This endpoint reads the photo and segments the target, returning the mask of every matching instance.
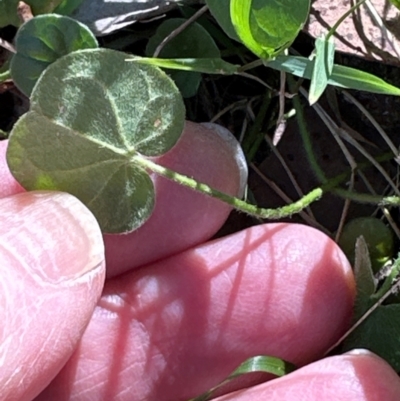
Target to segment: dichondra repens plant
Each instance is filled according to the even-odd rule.
[[[129,232],[140,226],[151,214],[154,203],[154,189],[148,171],[152,171],[201,192],[218,198],[243,211],[263,217],[279,217],[295,213],[320,196],[321,191],[317,189],[297,203],[276,210],[262,209],[227,195],[156,164],[148,158],[165,153],[177,142],[183,129],[185,110],[180,93],[170,78],[156,67],[134,62],[126,62],[127,54],[107,49],[91,49],[75,52],[61,58],[47,68],[39,79],[31,95],[31,109],[15,125],[10,137],[7,153],[7,161],[14,176],[26,189],[49,189],[66,191],[74,195],[89,207],[98,220],[103,231],[108,233]]]
[[[125,53],[107,49],[98,49],[96,40],[85,26],[70,18],[47,14],[27,21],[19,30],[16,40],[16,54],[11,61],[10,72],[16,83],[31,99],[31,110],[17,122],[10,136],[7,158],[10,169],[17,180],[27,189],[50,189],[66,191],[76,196],[92,210],[104,232],[115,233],[132,231],[141,225],[151,215],[154,203],[154,187],[149,175],[150,171],[226,202],[239,210],[263,218],[280,218],[298,212],[320,197],[329,184],[324,181],[324,187],[315,189],[295,203],[275,210],[263,209],[227,195],[194,180],[155,164],[149,157],[160,155],[171,149],[180,137],[184,123],[185,112],[181,94],[171,79],[156,66],[212,73],[236,74],[248,69],[227,63],[220,58],[178,59],[163,59],[130,57]],[[400,94],[400,90],[367,73],[333,64],[334,45],[319,39],[314,59],[284,55],[307,19],[310,6],[310,0],[260,1],[244,2],[240,0],[208,0],[207,4],[228,36],[243,43],[260,58],[261,64],[311,80],[310,102],[316,102],[328,84],[369,90],[381,93]],[[20,65],[27,66],[26,77]]]

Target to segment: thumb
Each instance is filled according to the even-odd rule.
[[[0,401],[20,401],[31,400],[47,385],[63,366],[75,348],[90,318],[101,292],[104,281],[104,250],[101,233],[96,221],[89,211],[75,198],[64,193],[46,192],[30,192],[0,199],[0,381]]]

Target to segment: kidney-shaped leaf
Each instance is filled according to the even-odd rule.
[[[346,352],[356,348],[365,348],[375,353],[384,359],[399,373],[400,369],[400,304],[391,304],[377,307],[378,308],[349,335],[346,339],[343,345],[342,351]]]
[[[169,77],[156,67],[126,61],[126,53],[103,49],[92,49],[72,53],[59,59],[45,70],[32,93],[30,111],[17,122],[11,133],[7,154],[7,162],[15,178],[28,190],[43,189],[60,190],[73,194],[89,207],[98,220],[103,232],[114,233],[131,231],[140,226],[151,214],[154,202],[154,191],[152,182],[147,172],[133,163],[132,159],[137,155],[154,156],[165,153],[177,142],[183,129],[184,121],[184,106],[178,90]]]
[[[206,0],[206,3],[211,13],[217,21],[220,26],[229,37],[238,41],[240,41],[239,37],[238,37],[234,27],[231,20],[230,11],[230,4],[231,0]]]
[[[220,52],[213,39],[207,31],[199,23],[193,23],[164,45],[158,57],[170,59],[179,58],[220,58]],[[181,91],[183,97],[190,97],[195,95],[198,89],[201,79],[201,74],[196,72],[178,71],[167,71],[178,87]],[[159,26],[154,36],[150,38],[146,49],[146,53],[149,57],[154,53],[156,49],[165,38],[187,21],[182,18],[173,18],[165,21]]]
[[[97,40],[87,27],[73,19],[55,14],[47,14],[38,16],[26,22],[18,31],[15,42],[16,49],[16,53],[13,57],[10,65],[12,77],[15,83],[22,92],[29,96],[36,82],[41,74],[48,66],[59,58],[74,51],[85,49],[98,47]]]
[[[249,0],[245,1],[241,0],[231,0],[230,5],[230,10],[232,22],[239,37],[245,45],[259,57],[268,59],[278,54],[289,46],[294,41],[307,19],[310,6],[310,0]]]

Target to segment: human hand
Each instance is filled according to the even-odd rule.
[[[222,398],[232,400],[270,399],[275,400],[386,400],[400,400],[400,384],[397,376],[384,361],[370,354],[349,354],[313,362],[348,328],[354,297],[354,283],[349,265],[336,245],[321,233],[305,226],[286,224],[262,225],[210,243],[194,246],[212,235],[224,221],[228,212],[226,205],[161,180],[157,184],[157,209],[146,226],[127,236],[105,236],[108,279],[100,300],[105,272],[102,237],[93,216],[72,196],[59,193],[17,193],[22,191],[5,168],[4,143],[0,143],[0,225],[0,258],[2,322],[0,357],[1,401],[31,401],[61,371],[48,387],[37,397],[37,401],[93,400],[122,401],[172,401],[189,399],[216,385],[246,358],[259,354],[274,355],[304,367],[287,376]],[[184,141],[165,157],[165,164],[230,193],[237,193],[239,178],[228,151],[222,146],[215,146],[215,136],[192,136],[190,129]],[[223,154],[222,160],[216,160],[211,153],[216,149]],[[161,257],[165,258],[141,268],[139,266]]]

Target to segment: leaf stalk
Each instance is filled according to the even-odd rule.
[[[194,179],[166,168],[140,155],[137,155],[132,158],[132,162],[172,181],[208,196],[218,199],[228,204],[237,210],[258,218],[267,219],[278,219],[288,217],[301,211],[317,200],[322,196],[323,192],[321,188],[314,189],[297,201],[291,204],[279,208],[273,209],[261,208],[255,205],[246,202],[236,197],[231,196],[211,187],[207,184],[198,182]]]

